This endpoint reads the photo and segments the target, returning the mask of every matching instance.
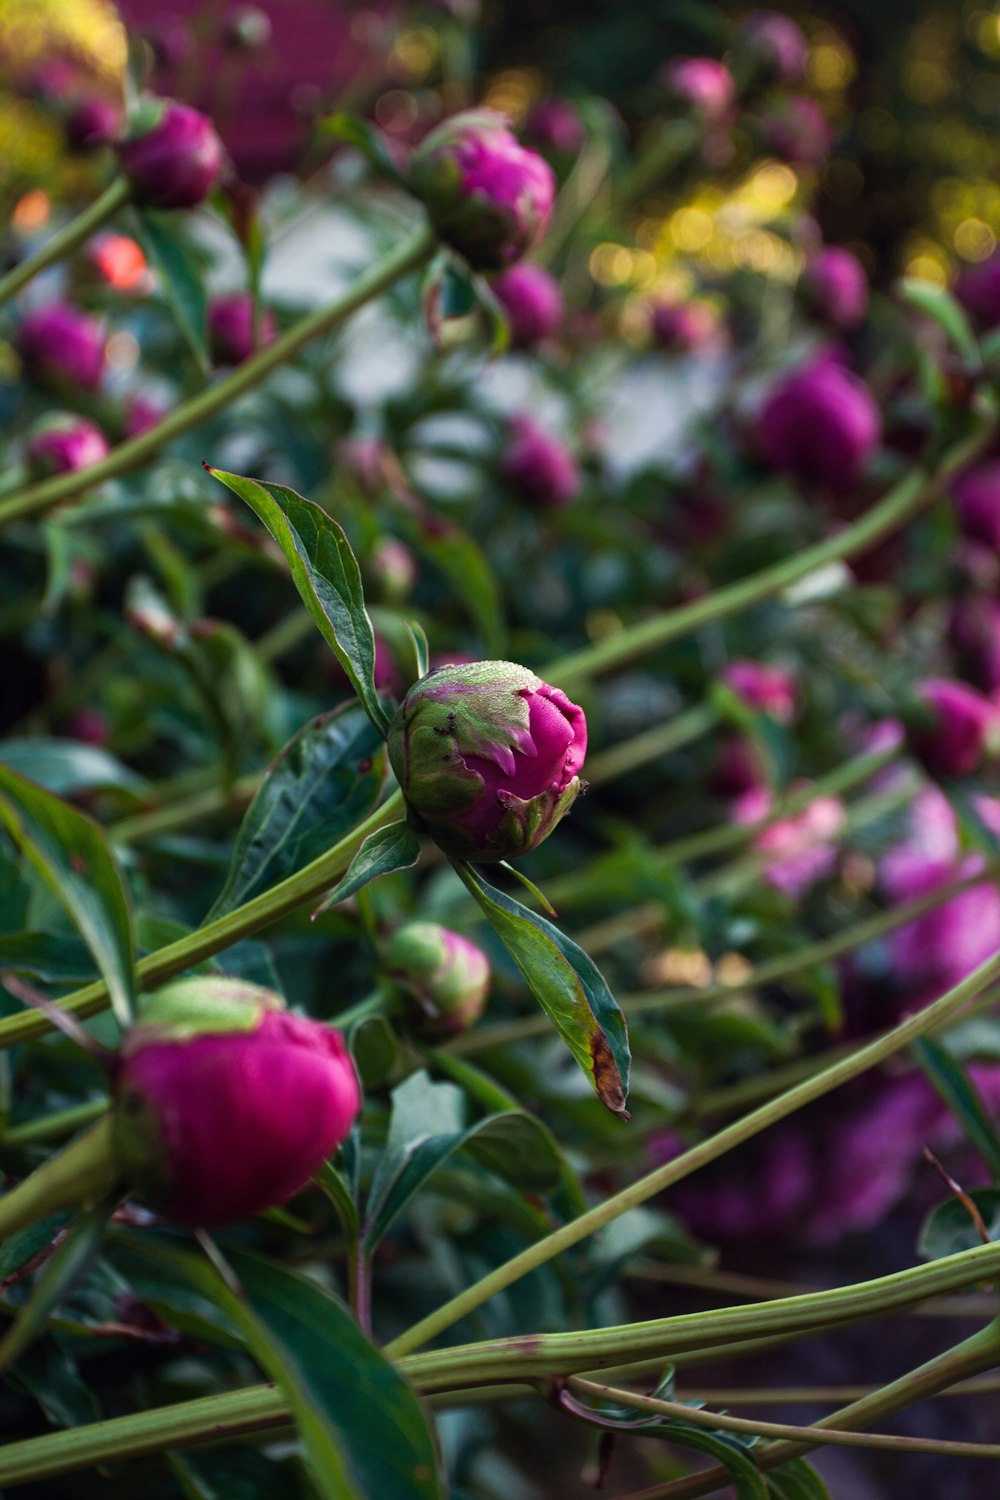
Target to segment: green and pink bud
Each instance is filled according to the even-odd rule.
[[[760,10],[748,14],[740,22],[736,32],[736,50],[738,56],[747,58],[765,76],[783,83],[799,83],[805,78],[809,64],[809,47],[806,37],[797,23],[788,16],[772,10]]]
[[[409,187],[424,204],[439,238],[463,255],[476,270],[501,270],[522,258],[545,234],[551,214],[556,184],[552,170],[543,158],[518,144],[504,115],[489,109],[476,109],[456,114],[430,133],[414,153],[410,168]]]
[[[54,413],[39,419],[29,431],[25,449],[25,456],[31,478],[37,481],[58,474],[73,472],[98,463],[109,454],[109,447],[103,433],[93,422],[72,413]]]
[[[918,703],[908,716],[909,746],[931,776],[965,776],[977,772],[985,760],[994,756],[1000,749],[1000,713],[992,701],[964,683],[949,679],[926,679],[917,687]]]
[[[720,60],[704,57],[684,57],[672,59],[661,71],[660,78],[674,100],[710,125],[720,124],[730,113],[736,99],[736,86],[730,70]]]
[[[139,201],[161,209],[192,208],[202,203],[214,187],[222,171],[225,154],[223,145],[210,119],[199,111],[173,100],[153,99],[141,104],[128,123],[128,133],[119,146],[120,163]]]
[[[463,936],[434,922],[412,922],[398,929],[383,950],[383,964],[390,977],[417,1002],[421,1012],[422,1029],[438,1038],[460,1034],[476,1023],[484,1011],[491,983],[491,965],[483,950]]]
[[[253,298],[244,292],[211,298],[207,318],[209,349],[211,360],[216,366],[235,366],[242,363],[263,347],[274,342],[278,332],[275,317],[269,310],[261,309],[255,314]]]
[[[563,694],[518,664],[501,660],[440,667],[419,680],[406,694],[388,735],[389,760],[408,804],[411,821],[454,857],[483,861],[511,859],[527,853],[548,836],[584,788],[580,776],[587,745],[585,714]]]
[[[506,314],[512,345],[517,348],[530,349],[556,332],[562,320],[564,310],[562,296],[558,283],[544,268],[533,264],[521,263],[510,268],[494,281],[491,288]]]
[[[580,492],[581,475],[573,455],[561,440],[527,416],[519,415],[510,420],[508,442],[501,457],[500,466],[501,475],[518,495],[529,504],[544,509],[560,509],[571,504]]]

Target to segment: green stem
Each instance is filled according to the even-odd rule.
[[[401,793],[397,791],[348,835],[300,871],[226,915],[142,959],[136,970],[142,989],[150,989],[191,968],[237,942],[278,921],[322,895],[345,873],[358,849],[368,834],[400,818],[403,808]],[[32,1011],[0,1019],[0,1050],[37,1037],[51,1028],[41,1012]],[[59,1000],[62,1009],[82,1019],[107,1009],[108,995],[104,982],[94,982]]]
[[[683,636],[774,596],[809,574],[868,549],[909,520],[934,499],[944,483],[977,454],[994,430],[993,411],[975,433],[950,449],[932,475],[919,470],[907,476],[878,503],[848,527],[782,561],[701,598],[632,625],[541,670],[541,674],[565,689],[575,688],[591,678],[628,663]]]
[[[108,1104],[106,1099],[89,1101],[7,1129],[0,1136],[0,1147],[31,1145],[65,1137],[85,1125],[91,1124],[107,1112]]]
[[[843,1385],[824,1387],[712,1387],[685,1389],[686,1399],[693,1401],[702,1401],[718,1406],[765,1406],[833,1404],[858,1400],[875,1393],[883,1387],[864,1385]],[[997,1394],[1000,1390],[1000,1375],[966,1380],[935,1393],[936,1398],[950,1398]]]
[[[591,786],[613,780],[702,736],[716,724],[718,717],[716,710],[710,705],[697,705],[664,724],[658,724],[638,735],[610,747],[592,756],[586,766],[587,778]]]
[[[628,1187],[505,1262],[404,1333],[387,1348],[394,1354],[409,1353],[438,1335],[503,1290],[621,1216],[807,1104],[883,1062],[954,1015],[1000,973],[1000,953],[978,966],[968,977],[922,1011],[910,1017],[879,1038],[726,1127],[678,1157],[642,1177]]]
[[[0,1241],[52,1214],[66,1209],[93,1205],[112,1191],[118,1176],[112,1165],[110,1120],[103,1118],[88,1131],[55,1156],[50,1158],[32,1174],[0,1197]]]
[[[169,442],[204,421],[259,384],[271,372],[294,357],[310,341],[329,332],[408,273],[425,263],[436,250],[437,240],[430,228],[424,226],[361,276],[335,301],[306,315],[275,340],[229,374],[179,406],[153,428],[117,446],[104,460],[81,470],[47,479],[0,501],[0,525],[44,511],[108,479],[133,470]]]
[[[131,195],[131,186],[127,179],[121,177],[115,179],[95,201],[68,224],[48,239],[38,252],[24,260],[0,279],[0,306],[21,290],[30,280],[56,262],[70,254],[127,203]]]
[[[214,783],[182,798],[120,818],[110,825],[108,832],[115,842],[134,844],[145,841],[197,821],[231,810],[243,809],[252,799],[260,784],[261,775],[250,775],[242,777],[230,785],[221,785],[214,781],[216,773],[212,773]]]

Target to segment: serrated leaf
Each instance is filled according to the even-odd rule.
[[[346,899],[380,876],[415,865],[420,853],[420,839],[407,822],[399,821],[368,835],[352,861],[347,873],[316,910],[315,915]]]
[[[178,232],[177,217],[174,213],[163,213],[147,208],[135,209],[136,236],[151,265],[158,274],[160,286],[183,336],[190,348],[202,373],[207,373],[210,366],[207,347],[207,294],[202,269]]]
[[[222,482],[251,507],[283,551],[294,582],[313,621],[334,652],[377,730],[384,735],[389,720],[380,702],[374,680],[375,652],[374,632],[365,607],[360,570],[342,528],[323,509],[288,488],[221,471],[206,465],[207,472]]]
[[[630,1061],[626,1022],[604,979],[586,953],[552,924],[490,885],[477,869],[456,863],[456,869],[516,963],[531,990],[569,1048],[576,1062],[590,1079],[599,1098],[613,1112],[625,1118]]]
[[[245,815],[237,837],[232,864],[223,890],[206,920],[214,920],[306,866],[365,818],[376,804],[385,772],[384,744],[359,705],[350,704],[306,723],[288,742],[268,770]]]
[[[913,1052],[926,1075],[988,1167],[994,1181],[1000,1181],[1000,1141],[988,1112],[973,1082],[961,1062],[932,1040],[922,1037],[913,1044]]]
[[[112,1005],[122,1026],[131,1023],[134,1005],[134,942],[131,911],[124,884],[103,830],[89,817],[0,764],[0,819],[26,858],[65,907],[86,942],[107,985]]]

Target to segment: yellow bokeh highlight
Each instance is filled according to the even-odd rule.
[[[979,218],[971,217],[961,221],[954,231],[953,240],[955,249],[965,260],[977,262],[987,259],[995,250],[997,243],[997,237],[991,226]]]

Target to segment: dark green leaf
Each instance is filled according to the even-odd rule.
[[[375,646],[373,629],[365,607],[359,567],[342,529],[322,508],[285,487],[224,472],[205,465],[209,472],[234,492],[252,508],[282,549],[296,586],[313,621],[337,657],[377,730],[384,734],[389,722],[377,694],[374,679]]]
[[[671,1421],[655,1434],[673,1444],[707,1454],[727,1469],[737,1500],[768,1500],[766,1481],[744,1445],[733,1435],[713,1432],[708,1429]]]
[[[489,884],[477,869],[456,865],[457,871],[507,948],[532,991],[566,1043],[579,1066],[590,1077],[598,1097],[613,1112],[625,1118],[630,1060],[625,1020],[600,972],[581,948],[540,915],[535,914]]]
[[[315,1176],[314,1181],[334,1207],[346,1238],[356,1242],[360,1232],[360,1218],[356,1204],[346,1178],[328,1161]]]
[[[87,947],[79,938],[53,936],[37,932],[21,932],[0,936],[0,968],[47,981],[83,982],[94,977],[94,965]]]
[[[80,791],[101,788],[120,788],[137,796],[146,795],[150,783],[103,749],[74,740],[43,737],[9,738],[0,743],[0,762],[62,798]]]
[[[805,1459],[797,1458],[783,1464],[767,1475],[768,1490],[773,1500],[831,1500],[830,1492],[819,1474]]]
[[[319,126],[325,133],[357,149],[376,170],[384,174],[402,187],[406,183],[385,144],[384,138],[374,125],[363,118],[344,113],[337,113],[321,119]]]
[[[116,1015],[124,1026],[131,1020],[134,1000],[134,944],[131,913],[124,885],[102,829],[88,817],[5,767],[0,765],[0,818],[19,848],[68,911],[88,945],[107,986]]]
[[[237,838],[232,865],[224,887],[207,920],[222,916],[277,882],[297,872],[338,841],[373,809],[384,778],[385,756],[383,743],[359,705],[352,704],[309,722],[289,741],[267,772],[245,816]]]
[[[416,863],[420,853],[420,840],[406,821],[399,821],[368,835],[355,856],[344,878],[324,899],[317,912],[321,912],[341,902],[380,876],[410,867]]]
[[[982,1239],[978,1227],[965,1204],[958,1197],[950,1197],[931,1211],[924,1223],[918,1241],[918,1250],[928,1260],[941,1258],[981,1245]],[[989,1241],[1000,1240],[1000,1189],[994,1188],[974,1189],[967,1195],[980,1213]]]
[[[357,1020],[349,1029],[349,1045],[365,1090],[378,1088],[393,1074],[399,1060],[400,1048],[392,1028],[384,1016],[372,1015]]]
[[[924,280],[906,278],[899,283],[899,291],[904,300],[937,323],[944,331],[960,355],[976,369],[980,367],[980,356],[977,343],[965,311],[950,292],[945,288]]]
[[[12,1365],[29,1346],[44,1326],[49,1315],[66,1295],[76,1280],[83,1272],[98,1248],[113,1204],[99,1204],[78,1217],[39,1274],[30,1294],[0,1342],[0,1371]]]
[[[994,1181],[1000,1181],[1000,1144],[992,1121],[975,1086],[963,1065],[934,1041],[922,1038],[913,1043],[913,1051],[923,1070],[989,1169]]]
[[[151,265],[158,274],[160,286],[178,325],[203,374],[209,370],[209,362],[206,338],[207,296],[203,271],[178,232],[177,216],[171,213],[165,214],[146,208],[136,209],[137,237]]]

